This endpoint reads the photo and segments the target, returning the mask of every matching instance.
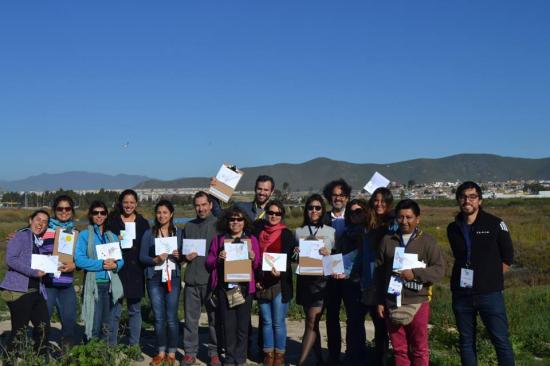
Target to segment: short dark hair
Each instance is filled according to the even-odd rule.
[[[258,183],[263,182],[270,182],[271,184],[271,191],[273,191],[275,189],[275,185],[274,180],[271,176],[265,175],[262,175],[258,176],[255,182],[254,190],[255,189],[256,189],[258,185]]]
[[[397,204],[395,209],[396,215],[398,215],[400,210],[407,209],[411,209],[415,215],[416,216],[420,216],[420,208],[417,202],[411,199],[405,199],[403,200],[402,200]]]
[[[56,216],[55,215],[55,213],[57,206],[61,203],[59,202],[65,201],[69,203],[73,216],[75,212],[74,207],[74,202],[72,198],[68,195],[64,194],[61,195],[57,196],[54,199],[52,206],[52,215]]]
[[[193,197],[193,204],[195,204],[196,199],[200,197],[206,197],[209,203],[212,203],[212,198],[207,192],[203,191],[199,191],[195,193]]]
[[[323,195],[327,201],[331,201],[332,193],[335,187],[340,187],[344,193],[348,198],[351,194],[352,188],[344,179],[340,178],[341,179],[334,180],[325,185],[323,189]]]
[[[472,181],[466,181],[459,185],[459,186],[456,191],[456,200],[459,200],[460,198],[463,194],[465,190],[471,189],[475,189],[477,194],[478,194],[480,201],[482,198],[482,191],[480,186],[476,183]]]
[[[374,203],[377,195],[380,194],[382,195],[382,198],[388,207],[392,204],[394,199],[391,190],[385,187],[379,187],[374,191],[369,199],[369,206],[374,209]]]
[[[152,229],[153,232],[155,237],[157,237],[160,229],[161,225],[158,221],[156,215],[158,208],[162,206],[168,208],[168,209],[172,215],[175,211],[174,204],[173,206],[172,202],[166,199],[160,199],[156,204],[154,208],[154,215],[155,215],[153,228]],[[178,232],[173,220],[175,218],[172,216],[169,227],[169,235],[174,236]]]
[[[126,189],[119,194],[117,202],[117,209],[121,214],[123,211],[123,201],[125,197],[125,196],[129,195],[133,196],[137,203],[139,201],[137,192],[131,189]]]
[[[239,206],[233,205],[223,211],[217,222],[217,230],[222,234],[229,234],[229,218],[235,215],[240,216],[244,218],[244,226],[243,231],[248,235],[252,235],[254,228],[252,222],[248,216]]]
[[[91,225],[95,224],[93,222],[93,211],[97,208],[103,208],[106,212],[106,214],[110,213],[108,211],[107,205],[102,201],[97,200],[92,202],[89,208],[88,213],[89,224]]]
[[[305,204],[303,214],[303,222],[302,226],[310,225],[311,223],[308,214],[307,206],[311,204],[311,202],[315,201],[319,201],[321,204],[322,209],[320,221],[322,222],[324,215],[325,217],[326,211],[326,206],[322,196],[319,194],[315,193],[308,197]]]
[[[277,206],[282,214],[281,218],[284,220],[286,212],[286,211],[283,204],[280,200],[270,200],[265,206],[266,211],[268,211],[270,206]]]
[[[49,220],[50,216],[50,215],[46,210],[42,209],[39,209],[35,211],[29,216],[30,221],[31,220],[32,220],[39,214],[45,214],[48,218]]]
[[[352,226],[351,218],[352,212],[351,207],[354,205],[359,205],[365,213],[365,217],[366,221],[362,224],[367,227],[367,221],[370,210],[370,209],[366,200],[364,199],[359,198],[355,198],[347,203],[344,215],[345,223],[348,228],[351,224]]]

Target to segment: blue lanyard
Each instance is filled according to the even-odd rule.
[[[469,267],[471,263],[472,245],[472,226],[464,223],[461,226],[461,230],[463,234],[465,242],[466,250],[466,266]]]
[[[105,234],[103,235],[101,235],[100,231],[99,231],[97,226],[94,225],[94,230],[95,234],[99,237],[101,244],[106,244]]]

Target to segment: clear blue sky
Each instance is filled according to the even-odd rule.
[[[422,157],[440,157],[460,153],[494,153],[499,155],[537,158],[550,156],[550,0],[512,1],[351,1],[292,0],[158,1],[0,1],[0,180],[20,179],[34,174],[82,170],[107,173],[142,174],[162,179],[215,174],[220,163],[227,160],[243,167],[283,162],[299,163],[320,156],[355,162],[387,163]]]

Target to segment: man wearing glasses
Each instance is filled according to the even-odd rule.
[[[499,365],[514,365],[514,357],[508,334],[508,324],[503,295],[504,274],[513,262],[513,245],[507,226],[501,219],[486,212],[481,208],[482,198],[481,188],[474,182],[468,181],[461,184],[456,191],[456,197],[460,210],[454,221],[448,225],[447,234],[455,260],[452,272],[451,287],[453,298],[453,308],[458,330],[462,365],[477,365],[476,352],[476,320],[478,312],[486,327],[496,351]]]
[[[340,365],[340,360],[341,346],[342,338],[340,324],[340,309],[343,297],[343,288],[341,279],[331,278],[328,281],[328,294],[326,302],[326,312],[327,340],[329,355],[328,365]],[[330,182],[323,188],[323,195],[327,201],[331,203],[331,211],[326,213],[323,218],[323,224],[333,227],[335,230],[335,251],[340,253],[339,240],[346,230],[344,216],[347,203],[348,203],[352,188],[345,180],[341,178]]]

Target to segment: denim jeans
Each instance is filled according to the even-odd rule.
[[[110,291],[110,283],[103,284],[97,283],[98,291],[98,297],[94,303],[94,317],[92,333],[92,338],[99,338],[107,342],[111,345],[115,345],[111,341],[111,328],[113,316],[120,304],[119,303],[113,304]]]
[[[286,321],[286,317],[290,303],[282,303],[282,294],[280,293],[272,300],[258,300],[261,314],[263,321],[262,331],[263,339],[263,347],[264,351],[271,351],[275,350],[284,353],[286,348],[286,340],[287,334]]]
[[[126,301],[128,312],[128,325],[129,329],[128,340],[129,345],[139,345],[140,340],[142,320],[141,311],[141,298],[124,298],[118,301],[119,303],[113,315],[113,321],[111,327],[112,331],[110,341],[111,344],[117,344],[119,326],[122,309],[123,300],[126,299]]]
[[[61,320],[63,343],[73,343],[74,341],[77,312],[76,294],[73,285],[71,284],[67,286],[56,286],[46,287],[47,297],[47,304],[49,316],[51,318],[55,306]]]
[[[181,287],[180,278],[173,276],[171,283],[172,289],[169,293],[166,284],[160,281],[160,276],[156,276],[147,281],[147,289],[154,315],[155,321],[155,329],[158,351],[161,352],[175,353],[177,350],[179,329],[178,310],[179,298]]]
[[[453,294],[453,309],[459,334],[459,340],[462,365],[469,366],[477,365],[476,338],[476,334],[477,314],[479,314],[489,334],[496,351],[498,362],[500,366],[509,366],[514,365],[514,357],[512,347],[508,335],[508,324],[503,294],[501,291],[483,294],[473,295]]]

